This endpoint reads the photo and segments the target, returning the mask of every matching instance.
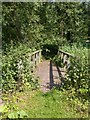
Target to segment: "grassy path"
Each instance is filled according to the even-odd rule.
[[[88,116],[87,112],[85,111],[81,111],[83,110],[79,109],[79,105],[75,106],[72,104],[73,103],[66,98],[68,98],[66,93],[61,92],[57,90],[52,90],[52,91],[45,94],[40,92],[41,91],[33,91],[32,93],[27,91],[28,92],[19,92],[15,95],[14,95],[10,97],[9,95],[9,105],[8,103],[9,107],[8,114],[9,116],[13,116],[12,115],[17,113],[17,111],[24,111],[27,115],[28,118],[87,118]],[[6,114],[3,116],[7,116],[7,112]]]

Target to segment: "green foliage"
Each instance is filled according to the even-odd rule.
[[[2,32],[3,44],[3,48],[6,49],[6,43],[9,44],[16,44],[19,42],[23,43],[28,42],[31,47],[35,46],[37,49],[37,45],[39,48],[43,43],[47,44],[46,43],[52,44],[53,43],[58,45],[65,44],[67,41],[72,43],[73,42],[79,42],[83,40],[83,38],[87,38],[87,34],[88,28],[87,29],[88,23],[87,17],[88,15],[87,5],[84,3],[66,3],[61,2],[57,3],[58,2],[51,4],[53,3],[39,3],[41,2],[37,3],[30,2],[28,3],[2,3]],[[22,9],[23,5],[25,7]]]
[[[82,106],[85,111],[86,109],[87,103],[86,99],[88,99],[88,85],[89,81],[88,68],[88,52],[87,48],[80,45],[75,44],[71,46],[64,44],[76,42],[79,43],[86,39],[88,34],[89,28],[89,20],[87,20],[89,14],[87,8],[88,7],[86,3],[74,3],[56,2],[52,3],[42,2],[35,3],[31,2],[27,3],[18,2],[20,3],[12,2],[3,2],[2,5],[2,46],[3,44],[2,51],[3,54],[2,59],[2,78],[1,80],[2,84],[2,88],[4,92],[19,90],[31,88],[37,88],[38,84],[38,80],[33,77],[31,72],[32,66],[29,60],[28,54],[37,49],[42,48],[43,45],[48,44],[58,45],[61,49],[72,54],[79,57],[79,60],[71,58],[71,65],[67,73],[66,80],[64,86],[65,89],[67,89],[67,93],[62,94],[60,91],[52,93],[48,93],[44,95],[39,94],[32,98],[32,102],[30,104],[30,98],[26,106],[29,112],[29,117],[39,117],[43,118],[48,116],[49,118],[52,117],[74,117],[74,116],[78,110],[73,110],[74,106],[73,107],[71,102],[72,109],[66,104],[68,99],[73,102],[73,104],[80,108],[80,113]],[[16,99],[13,95],[14,103],[11,102],[6,105],[12,112],[8,114],[8,118],[19,118],[28,117],[26,110],[22,111],[14,104]],[[54,59],[59,66],[63,67],[62,61],[58,55]],[[84,102],[84,107],[81,102],[77,102],[82,99]],[[79,114],[77,114],[77,117],[84,116]],[[32,109],[29,107],[32,106]],[[79,105],[75,105],[78,103]]]
[[[29,83],[29,87],[30,86],[32,87],[34,83],[35,79],[33,82],[32,74],[31,73],[32,67],[31,63],[29,59],[29,56],[31,52],[33,49],[32,50],[26,46],[26,44],[24,45],[20,44],[19,46],[14,48],[12,46],[8,52],[6,52],[7,54],[4,53],[2,59],[2,82],[1,80],[2,84],[2,87],[3,91],[15,91],[16,89],[20,89],[20,87],[23,87],[21,86]]]
[[[28,116],[26,112],[22,110],[21,111],[13,112],[9,114],[8,113],[8,118],[14,119],[13,118],[15,119],[16,118],[28,118]]]
[[[1,107],[0,105],[0,113],[3,113],[8,112],[8,109],[6,105],[2,105]]]
[[[26,115],[26,118],[85,118],[87,117],[88,109],[88,103],[83,104],[78,98],[77,98],[73,100],[72,98],[72,94],[74,91],[73,89],[71,94],[71,91],[60,90],[60,91],[53,89],[49,92],[44,94],[39,91],[34,91],[34,93],[30,93],[32,92],[30,91],[18,93],[14,96],[18,96],[19,100],[18,98],[19,101],[15,101],[15,103],[13,100],[14,98],[8,96],[11,101],[13,101],[12,104],[10,101],[9,106],[10,104],[9,110],[6,114],[1,117],[8,118],[24,118]],[[18,106],[18,109],[13,109],[13,106],[16,106],[14,105]],[[32,94],[34,95],[29,95]],[[22,95],[20,94],[22,93]]]
[[[71,56],[70,61],[70,67],[67,72],[66,78],[64,86],[64,88],[69,89],[75,88],[75,92],[76,96],[80,97],[81,100],[81,98],[88,99],[88,88],[89,80],[88,65],[89,67],[88,58],[88,51],[87,47],[84,47],[80,44],[78,44],[78,45],[74,43],[75,44],[71,46],[67,45],[62,46],[62,50],[66,51],[66,52],[70,53],[75,56],[76,56],[76,58],[72,58]],[[57,59],[58,63],[63,62],[61,61],[60,60],[60,56],[58,60]],[[61,65],[64,63],[60,64]]]

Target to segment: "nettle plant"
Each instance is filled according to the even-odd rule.
[[[1,80],[2,84],[2,90],[5,91],[13,91],[17,89],[21,89],[19,88],[22,87],[23,84],[28,83],[34,83],[33,80],[31,72],[32,66],[31,67],[31,62],[29,60],[28,52],[29,54],[31,51],[31,49],[25,46],[21,45],[19,47],[13,48],[11,47],[9,51],[8,50],[7,54],[3,54],[2,61],[2,82]],[[32,84],[28,84],[30,88],[30,86]]]

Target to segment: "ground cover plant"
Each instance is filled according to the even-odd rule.
[[[30,118],[86,118],[88,117],[87,104],[86,106],[82,104],[81,103],[78,99],[75,101],[69,99],[70,95],[67,94],[71,91],[60,91],[53,89],[52,91],[45,94],[39,91],[31,91],[17,92],[17,93],[12,95],[12,97],[9,93],[7,105],[4,111],[3,112],[3,117],[10,118],[25,118],[23,117]]]

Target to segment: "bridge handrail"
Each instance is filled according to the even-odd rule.
[[[43,51],[42,50],[38,50],[36,51],[31,53],[31,55],[36,54],[39,52]]]
[[[28,59],[28,61],[30,64],[29,68],[30,66],[30,72],[32,67],[34,69],[37,65],[38,64],[40,63],[41,57],[41,51],[43,50],[38,50],[36,51],[31,53],[27,53]],[[18,61],[17,65],[19,74],[20,74],[23,68],[23,64],[22,60],[18,60]]]
[[[75,57],[75,56],[69,53],[62,50],[57,51],[60,52],[64,54],[69,56],[70,57],[76,58]]]
[[[28,66],[30,69],[29,68],[30,72],[31,73],[37,65],[38,64],[40,63],[41,57],[41,51],[43,50],[38,50],[36,51],[31,53],[27,53],[27,55],[26,55],[28,58],[27,57],[28,63],[31,63],[27,65],[30,65]],[[22,59],[19,59],[17,62],[18,75],[19,79],[18,82],[19,84],[17,85],[22,84],[21,78],[22,79],[23,79],[22,72],[22,71],[24,67]]]
[[[40,63],[41,57],[41,51],[43,50],[37,50],[37,51],[30,53],[29,54],[29,59],[32,64],[33,69],[34,68]]]
[[[59,49],[58,54],[60,57],[64,65],[65,70],[67,67],[67,70],[70,66],[70,59],[68,58],[72,58],[79,59],[79,57],[77,56],[75,56],[69,53],[62,50],[60,50]]]

